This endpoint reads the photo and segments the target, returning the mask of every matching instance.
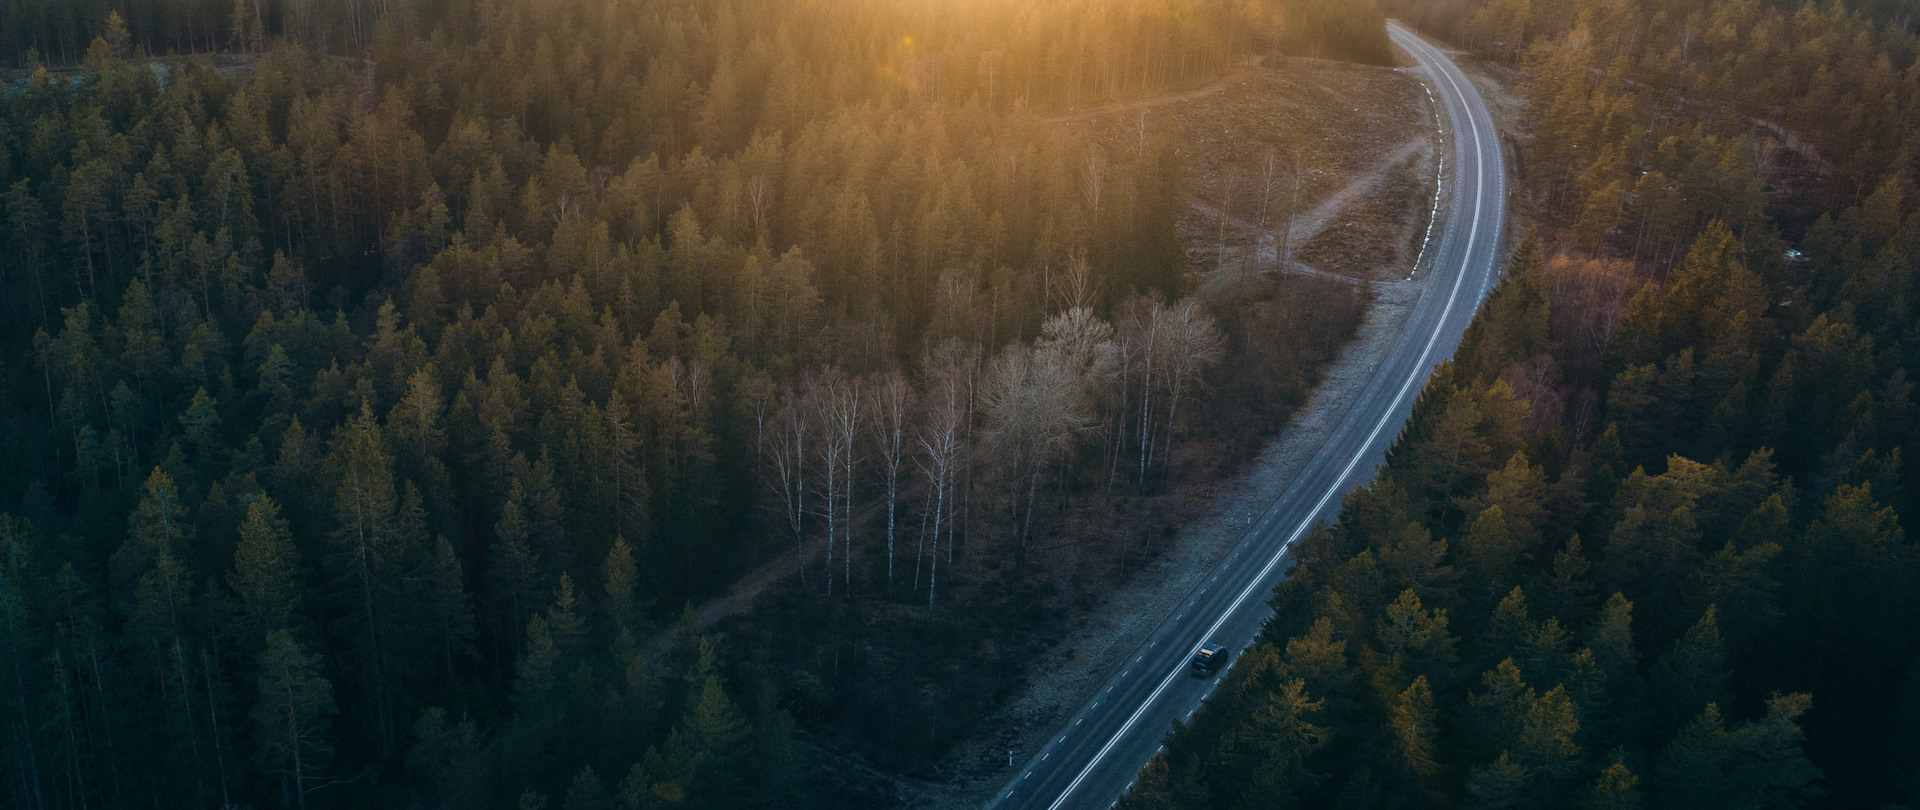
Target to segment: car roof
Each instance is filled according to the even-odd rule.
[[[1201,647],[1201,652],[1211,655],[1224,651],[1225,649],[1224,645],[1216,644],[1208,644]]]

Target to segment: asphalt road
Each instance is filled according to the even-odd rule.
[[[1446,121],[1447,154],[1442,182],[1452,194],[1418,270],[1430,279],[1397,341],[1338,428],[1290,486],[1203,584],[1176,609],[1095,696],[1066,722],[987,805],[996,808],[1105,808],[1117,801],[1158,748],[1173,719],[1189,717],[1225,675],[1189,676],[1186,661],[1202,643],[1221,643],[1237,653],[1249,645],[1271,611],[1268,598],[1288,567],[1289,549],[1317,523],[1335,516],[1342,494],[1370,479],[1410,414],[1413,403],[1433,368],[1453,353],[1473,315],[1497,278],[1506,197],[1505,172],[1499,139],[1486,106],[1476,89],[1442,52],[1394,22],[1388,26],[1391,39],[1420,65]]]

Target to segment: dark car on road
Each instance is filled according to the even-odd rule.
[[[1224,645],[1216,644],[1209,644],[1201,647],[1194,655],[1190,663],[1191,673],[1198,676],[1209,676],[1226,666],[1229,656],[1228,652]]]

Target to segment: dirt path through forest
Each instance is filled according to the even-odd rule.
[[[1044,122],[1054,124],[1072,121],[1082,121],[1117,113],[1141,110],[1194,99],[1218,93],[1245,77],[1259,66],[1263,57],[1255,57],[1247,66],[1194,90],[1146,98],[1115,102],[1056,114],[1041,118]]]
[[[1399,171],[1430,147],[1429,143],[1416,140],[1407,143],[1375,169],[1356,177],[1344,187],[1325,198],[1298,218],[1293,225],[1292,239],[1302,244],[1316,236],[1340,213],[1357,202],[1376,187],[1393,172]]]
[[[702,628],[709,628],[721,619],[747,609],[758,595],[782,579],[796,575],[796,555],[782,554],[737,580],[722,593],[703,602],[694,609]],[[668,651],[678,630],[678,624],[670,622],[656,632],[647,644],[645,655],[656,661]],[[808,563],[815,562],[824,551],[824,543],[807,543],[800,555]]]
[[[1415,141],[1408,143],[1377,169],[1355,178],[1345,186],[1323,199],[1291,225],[1289,237],[1296,243],[1304,243],[1316,236],[1338,215],[1358,201],[1387,177],[1390,172],[1399,170],[1427,148],[1425,144]],[[1261,235],[1262,261],[1273,261],[1274,231],[1288,229],[1286,223],[1270,223]],[[1223,214],[1218,206],[1197,197],[1191,201],[1192,208],[1217,221]],[[1244,232],[1259,232],[1263,230],[1259,224],[1237,215],[1226,216],[1228,223]],[[1310,273],[1349,282],[1358,282],[1351,277],[1309,270]],[[1303,267],[1296,261],[1294,267]]]

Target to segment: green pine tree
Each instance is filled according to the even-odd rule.
[[[1436,754],[1436,745],[1439,735],[1434,697],[1425,677],[1421,676],[1399,695],[1392,708],[1391,723],[1397,750],[1406,766],[1421,778],[1432,778],[1439,770]]]
[[[258,762],[265,771],[281,776],[284,793],[298,797],[298,806],[305,809],[307,793],[325,781],[333,744],[327,726],[336,709],[329,680],[324,676],[320,656],[306,652],[286,629],[271,632],[260,658],[256,701],[253,711]]]
[[[515,669],[513,692],[515,702],[529,715],[542,711],[555,686],[555,669],[560,657],[544,615],[536,615],[529,620],[525,637]]]
[[[1513,752],[1517,761],[1542,778],[1555,781],[1569,779],[1585,766],[1577,739],[1581,727],[1574,706],[1564,687],[1557,686],[1533,701],[1526,711],[1520,735]]]
[[[676,728],[684,746],[701,795],[715,797],[729,795],[737,780],[736,763],[747,753],[750,730],[745,720],[722,688],[718,677],[709,675],[696,687]]]
[[[1471,577],[1481,583],[1481,589],[1488,599],[1506,589],[1516,578],[1520,561],[1519,548],[1512,535],[1500,506],[1489,506],[1475,517],[1461,545],[1466,552],[1471,565],[1469,569]]]
[[[491,565],[487,573],[488,591],[510,628],[517,634],[524,628],[528,618],[537,608],[541,585],[541,559],[529,536],[524,503],[524,488],[516,479],[510,486],[510,493],[495,527],[498,541],[492,553]]]
[[[437,537],[432,562],[428,572],[426,601],[432,614],[434,627],[439,637],[446,684],[452,684],[456,677],[454,662],[455,656],[470,656],[474,653],[473,644],[476,634],[470,598],[466,592],[462,565],[450,542],[444,537]]]
[[[1624,751],[1617,750],[1612,760],[1590,784],[1580,806],[1584,810],[1639,810],[1643,805],[1639,778],[1624,762]]]
[[[1728,692],[1729,673],[1726,656],[1716,617],[1717,606],[1709,605],[1698,621],[1652,667],[1652,685],[1662,707],[1669,717],[1685,717],[1693,715],[1706,705],[1724,702]]]
[[[233,567],[226,580],[239,600],[237,635],[250,650],[265,643],[267,637],[277,630],[299,631],[301,620],[301,583],[298,554],[275,502],[269,497],[261,496],[248,505],[247,515],[240,528],[240,541],[235,551]]]
[[[1468,807],[1478,810],[1508,810],[1530,806],[1529,794],[1534,776],[1525,766],[1514,760],[1508,752],[1502,751],[1492,762],[1473,767],[1467,781]]]
[[[1376,635],[1377,641],[1388,658],[1388,667],[1409,677],[1427,675],[1430,683],[1451,683],[1451,670],[1457,659],[1455,640],[1448,629],[1448,618],[1445,609],[1426,610],[1415,593],[1408,588],[1382,612]]]

